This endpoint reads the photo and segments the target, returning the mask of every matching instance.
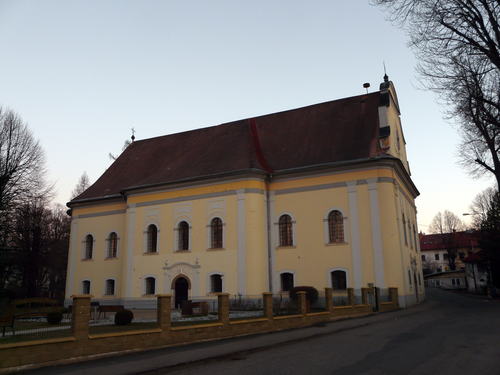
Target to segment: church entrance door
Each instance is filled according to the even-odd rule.
[[[175,308],[180,308],[181,306],[181,302],[188,299],[188,294],[189,284],[185,277],[180,277],[176,280],[175,285]]]

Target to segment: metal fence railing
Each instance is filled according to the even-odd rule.
[[[298,305],[296,301],[289,298],[288,295],[278,294],[273,297],[273,315],[277,316],[280,315],[293,315],[298,314]]]
[[[37,301],[42,299],[30,299],[37,302],[31,303],[29,302],[11,305],[4,305],[0,307],[0,319],[2,326],[0,340],[0,344],[15,343],[21,342],[71,337],[71,314],[68,308],[64,306],[64,301],[56,301],[49,304]],[[28,299],[20,301],[30,301]],[[5,335],[3,333],[5,326]]]
[[[379,303],[386,303],[391,302],[390,300],[390,296],[389,291],[387,288],[380,288],[379,301]]]
[[[131,298],[91,298],[89,334],[102,334],[114,332],[137,330],[152,328],[157,327],[157,298],[137,299]],[[132,314],[128,313],[132,319],[129,324],[119,324],[120,320],[117,321],[116,314],[124,314],[119,311],[129,310]]]
[[[263,299],[262,295],[248,295],[238,294],[229,297],[229,316],[230,320],[236,320],[256,318],[263,316]]]

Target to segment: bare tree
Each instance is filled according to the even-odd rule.
[[[500,2],[490,0],[372,0],[373,4],[380,5],[389,12],[391,21],[407,31],[410,38],[410,46],[414,51],[419,62],[417,69],[424,87],[437,93],[446,108],[447,117],[455,123],[462,137],[459,153],[462,164],[472,176],[477,177],[487,174],[493,174],[500,187],[500,161],[499,157],[500,135],[500,92],[498,83],[500,79]]]
[[[16,253],[11,241],[11,236],[15,228],[14,211],[26,202],[35,201],[47,203],[53,196],[53,185],[47,184],[46,177],[45,154],[39,142],[34,138],[32,133],[18,115],[11,110],[0,107],[0,292],[4,289],[7,278],[15,272],[15,267],[12,267]]]
[[[458,250],[461,236],[466,229],[464,222],[456,215],[449,211],[445,210],[443,214],[440,212],[434,217],[429,227],[430,232],[438,235],[440,240],[443,244],[447,251],[450,270],[455,270],[456,268],[455,260],[458,254]]]
[[[52,294],[51,297],[59,297],[63,295],[65,282],[69,242],[70,220],[63,206],[59,205],[51,208],[42,200],[31,200],[16,207],[11,217],[13,224],[13,230],[9,233],[8,244],[9,242],[8,264],[2,278],[4,289],[12,291],[19,297],[41,297],[44,290]]]
[[[469,207],[470,212],[469,213],[472,217],[471,221],[473,226],[476,230],[480,230],[483,223],[487,220],[489,211],[492,210],[492,204],[496,195],[497,195],[498,191],[497,187],[489,187],[480,193],[476,195],[476,196]]]
[[[427,256],[423,262],[422,260],[422,266],[423,274],[426,275],[435,272],[437,268],[437,264],[436,261],[428,257]]]
[[[121,151],[125,151],[132,142],[129,140],[125,140],[124,144]],[[109,156],[109,158],[113,160],[113,161],[117,159],[119,155],[113,155],[110,151]]]
[[[0,107],[0,212],[5,212],[26,199],[42,195],[46,197],[52,190],[52,186],[47,187],[46,182],[46,177],[45,154],[39,142],[35,140],[32,133],[27,126],[18,115],[11,110]]]
[[[86,172],[87,171],[84,171],[79,180],[75,188],[72,192],[71,195],[70,200],[72,200],[79,196],[81,194],[86,190],[87,190],[90,185],[90,180]]]

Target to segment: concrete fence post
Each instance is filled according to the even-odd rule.
[[[217,293],[218,301],[218,321],[222,323],[225,326],[229,326],[229,298],[230,294],[228,293],[219,293],[218,295]]]
[[[355,301],[354,288],[347,288],[348,298],[348,304],[349,306],[353,306],[355,305]]]
[[[333,288],[329,287],[326,287],[324,288],[325,292],[325,307],[326,311],[331,312],[332,312],[333,308],[333,299],[332,294]]]
[[[69,298],[73,298],[72,314],[71,329],[73,337],[77,340],[83,340],[88,339],[89,331],[91,298],[94,296],[89,294],[82,295],[73,295]]]
[[[298,291],[297,293],[296,291],[297,298],[299,315],[306,316],[307,313],[306,296],[307,293],[304,291]]]
[[[172,296],[167,294],[160,294],[156,296],[157,298],[157,322],[159,326],[162,331],[169,331],[171,326],[171,300]]]
[[[398,287],[390,287],[389,290],[390,301],[394,304],[392,305],[396,308],[399,308]]]
[[[273,318],[273,293],[268,292],[264,292],[263,294],[262,292],[263,298],[263,317],[271,321]]]

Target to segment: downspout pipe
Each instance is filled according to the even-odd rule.
[[[274,171],[267,163],[261,146],[255,118],[249,118],[248,121],[251,139],[253,148],[257,161],[262,168],[267,173],[265,177],[266,193],[266,210],[267,232],[267,245],[268,267],[269,288],[269,292],[273,292],[273,265],[272,258],[271,217],[270,210],[271,212],[270,195],[270,181],[274,172]]]

